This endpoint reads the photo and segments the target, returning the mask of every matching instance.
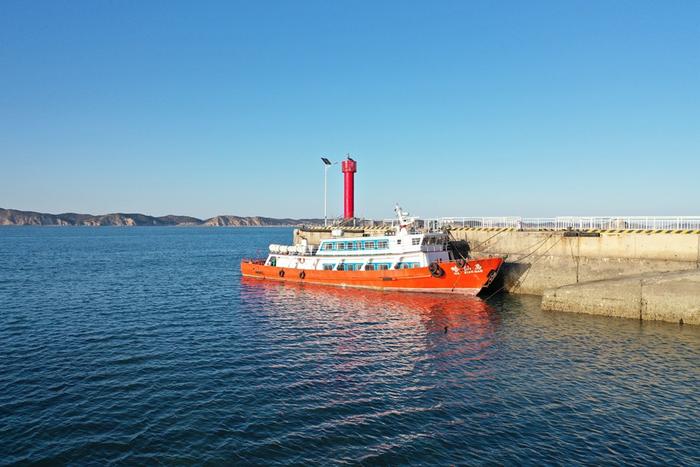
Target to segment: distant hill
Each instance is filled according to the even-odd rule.
[[[75,213],[51,214],[0,208],[0,225],[38,225],[61,226],[237,226],[281,226],[318,225],[323,223],[323,219],[292,219],[288,218],[280,219],[254,216],[247,217],[224,215],[202,220],[197,218],[186,216],[169,215],[157,217],[136,213],[116,213],[100,215],[79,214]]]
[[[201,221],[201,225],[212,226],[275,226],[298,225],[314,225],[323,224],[323,219],[298,219],[284,218],[280,219],[276,218],[260,217],[243,217],[226,215],[222,215]]]

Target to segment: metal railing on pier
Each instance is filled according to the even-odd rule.
[[[578,217],[569,216],[565,217],[543,218],[503,217],[444,217],[424,220],[424,225],[431,228],[456,227],[508,228],[523,230],[605,230],[609,229],[630,230],[695,230],[700,229],[700,216],[612,216]]]

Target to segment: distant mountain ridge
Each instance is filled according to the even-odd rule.
[[[225,215],[217,216],[207,219],[200,219],[188,216],[169,215],[157,217],[136,213],[115,213],[100,215],[94,215],[73,213],[51,214],[0,208],[0,225],[35,225],[58,226],[229,226],[233,227],[250,226],[281,226],[318,225],[323,223],[323,219],[308,219],[274,218],[254,216],[239,216]]]

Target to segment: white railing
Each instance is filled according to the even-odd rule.
[[[440,227],[447,226],[476,227],[518,227],[518,222],[522,219],[518,217],[442,217],[444,218],[429,219],[425,220],[427,225]]]
[[[557,230],[580,229],[617,229],[640,230],[690,230],[700,229],[700,216],[608,216],[586,217],[570,217],[540,218],[502,217],[444,217],[424,220],[425,225],[434,228],[440,228],[448,226],[457,227],[510,228],[525,230],[533,230],[552,229]]]

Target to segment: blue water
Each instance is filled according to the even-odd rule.
[[[163,228],[0,228],[0,463],[93,464],[343,464],[499,464],[700,463],[700,327],[539,311],[539,298],[499,295],[489,300],[344,290],[242,281],[237,268],[241,257],[264,253],[267,244],[290,242],[291,229]]]

